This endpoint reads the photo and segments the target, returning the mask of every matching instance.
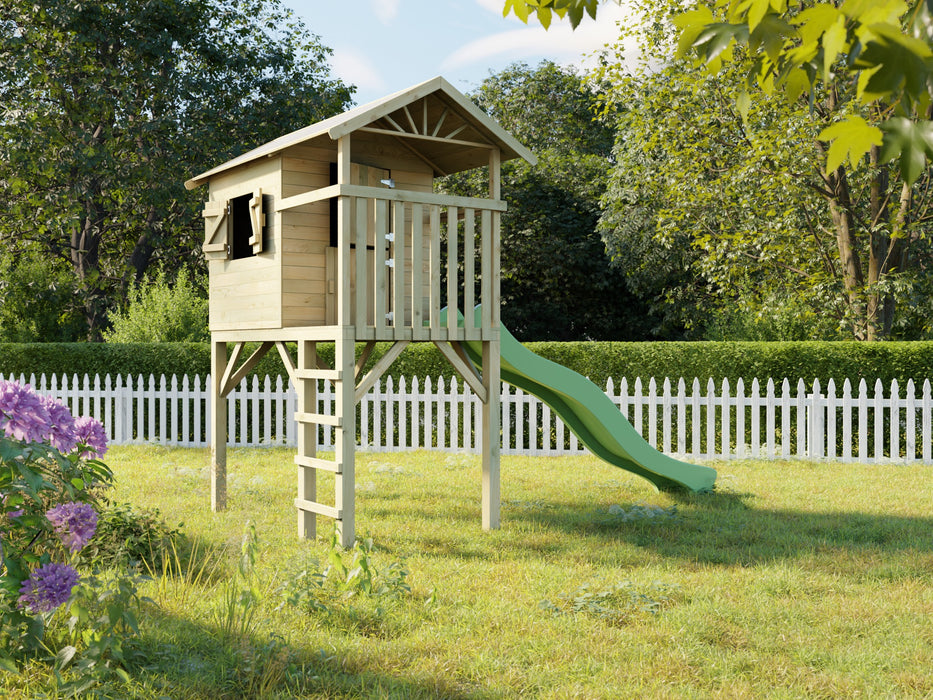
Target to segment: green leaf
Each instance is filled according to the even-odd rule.
[[[748,38],[748,29],[746,25],[738,25],[726,23],[713,23],[704,28],[694,42],[693,46],[704,60],[709,63],[725,52],[733,42],[737,40],[744,43]]]
[[[832,66],[838,55],[846,49],[847,39],[847,34],[844,17],[840,15],[834,23],[827,28],[822,37],[823,55],[823,72],[824,80],[828,81]]]
[[[65,669],[71,663],[75,656],[77,651],[76,647],[68,645],[58,651],[55,657],[55,668],[60,671]]]
[[[800,68],[795,68],[790,71],[785,79],[785,99],[787,104],[792,104],[805,92],[812,88],[812,84],[806,71]]]
[[[748,25],[749,31],[754,31],[770,9],[770,0],[746,0],[740,7],[744,6],[747,10],[746,20]]]
[[[893,117],[882,124],[883,140],[880,158],[882,162],[888,162],[899,156],[901,177],[909,184],[913,184],[924,170],[927,163],[927,159],[933,157],[933,121],[915,121],[902,117]]]
[[[859,80],[858,87],[859,98],[865,103],[888,97],[903,87],[913,98],[926,91],[931,72],[929,64],[932,55],[928,46],[922,42],[902,34],[898,28],[891,25],[875,24],[871,28],[874,38],[868,42],[854,63],[855,68],[872,72],[866,80]]]
[[[736,99],[736,106],[742,118],[743,122],[747,122],[748,114],[751,103],[751,99],[747,90],[742,90]]]
[[[822,130],[818,136],[819,140],[831,142],[827,157],[826,169],[828,173],[835,170],[847,160],[852,168],[856,168],[860,160],[872,147],[882,145],[882,133],[880,129],[868,124],[861,116],[853,115]]]
[[[803,11],[792,20],[797,27],[800,36],[803,43],[817,42],[830,27],[842,17],[842,13],[833,5],[825,3],[820,3]]]
[[[678,40],[677,57],[682,58],[694,45],[698,37],[705,28],[715,20],[713,13],[706,6],[680,14],[674,20],[676,26],[681,29],[681,34]]]
[[[3,654],[0,654],[0,670],[4,670],[11,673],[18,674],[19,670],[17,666],[13,660],[9,657]]]

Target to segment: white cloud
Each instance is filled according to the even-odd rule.
[[[371,0],[371,5],[376,18],[384,25],[388,25],[395,19],[399,12],[400,0]]]
[[[530,19],[528,27],[493,34],[467,43],[446,56],[440,67],[442,71],[459,69],[475,64],[488,64],[495,60],[520,60],[528,57],[545,56],[559,63],[570,63],[583,64],[582,56],[600,50],[608,43],[614,43],[619,37],[618,23],[629,23],[628,10],[613,3],[600,6],[598,20],[594,21],[586,16],[576,30],[572,30],[567,20],[555,20],[548,31]],[[476,0],[484,7],[499,3],[501,13],[501,0]]]
[[[366,55],[354,49],[335,48],[330,60],[331,67],[335,76],[346,83],[355,85],[362,91],[381,92],[386,90],[387,84],[377,69]]]

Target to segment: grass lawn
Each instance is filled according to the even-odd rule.
[[[229,509],[220,515],[209,512],[208,451],[142,446],[113,448],[106,459],[118,479],[114,500],[157,509],[197,547],[185,576],[155,578],[143,590],[151,599],[141,624],[141,660],[130,668],[131,682],[110,687],[112,697],[219,699],[249,697],[398,698],[841,697],[933,697],[933,471],[932,467],[764,461],[721,462],[716,493],[689,497],[655,493],[648,483],[590,457],[502,458],[502,530],[485,533],[480,528],[480,464],[477,456],[437,453],[357,454],[357,533],[375,542],[369,561],[379,570],[404,562],[410,592],[333,601],[320,607],[283,605],[283,590],[296,583],[311,557],[327,563],[330,522],[321,517],[315,544],[296,539],[294,452],[280,448],[229,451]],[[223,599],[231,589],[246,521],[254,522],[259,545],[255,579],[259,601],[252,618],[240,609],[239,630],[223,622],[223,611],[239,609]],[[0,685],[7,697],[32,697],[53,687],[50,674],[36,666]]]

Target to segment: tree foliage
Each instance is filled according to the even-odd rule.
[[[47,258],[33,248],[16,252],[6,251],[0,254],[0,342],[28,343],[39,342],[71,342],[85,337],[87,328],[81,306],[77,303],[76,282],[69,265],[65,261]]]
[[[535,68],[519,63],[489,78],[471,95],[475,102],[539,156],[538,165],[512,161],[502,165],[502,196],[510,208],[503,217],[501,258],[502,322],[521,340],[640,339],[650,335],[650,321],[643,317],[644,306],[629,293],[622,271],[611,266],[596,227],[600,213],[599,201],[605,188],[614,136],[609,121],[594,121],[597,95],[577,73],[546,61]],[[450,193],[485,195],[487,172],[475,172],[447,178],[442,187]]]
[[[182,189],[186,177],[285,132],[343,110],[352,91],[329,77],[328,50],[276,0],[108,0],[92,3],[67,3],[56,0],[6,0],[0,7],[0,105],[0,190],[4,203],[0,240],[15,251],[32,247],[48,258],[67,262],[74,272],[90,339],[100,338],[109,310],[155,262],[174,270],[180,263],[198,261],[201,230],[198,198]]]
[[[826,148],[820,133],[854,115],[868,122],[872,112],[861,105],[853,87],[844,81],[816,88],[808,100],[769,95],[745,103],[742,96],[748,67],[737,49],[731,61],[714,74],[690,60],[670,60],[673,38],[665,15],[650,9],[652,31],[645,34],[648,66],[631,76],[618,60],[608,60],[603,75],[614,84],[606,99],[626,107],[620,123],[616,157],[602,228],[611,251],[632,250],[632,241],[655,240],[668,250],[688,247],[694,251],[690,262],[726,311],[727,324],[744,326],[744,336],[759,337],[747,324],[749,317],[777,337],[845,337],[863,339],[916,335],[929,328],[925,298],[931,284],[929,172],[911,187],[893,166],[883,164],[877,145],[867,159],[841,160],[832,171],[825,170]]]
[[[749,101],[748,90],[777,91],[790,101],[841,81],[850,82],[860,105],[873,107],[878,124],[868,124],[860,115],[851,114],[822,130],[819,138],[831,144],[826,155],[826,171],[832,171],[846,159],[852,164],[879,148],[875,156],[883,163],[898,159],[902,179],[912,185],[923,173],[933,153],[933,0],[855,0],[814,2],[810,0],[717,0],[711,3],[697,3],[676,19],[681,30],[678,49],[680,56],[692,51],[715,72],[738,55],[744,63],[745,90],[739,92],[737,104],[743,113]],[[595,19],[600,0],[505,0],[503,15],[512,12],[526,23],[532,15],[547,29],[554,15],[568,18],[575,29],[586,14]],[[746,47],[749,53],[733,51],[737,47]]]

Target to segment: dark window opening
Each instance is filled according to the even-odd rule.
[[[254,195],[248,194],[231,199],[232,243],[231,247],[233,260],[246,258],[254,256],[253,247],[249,242],[253,234],[250,212],[250,201]]]

